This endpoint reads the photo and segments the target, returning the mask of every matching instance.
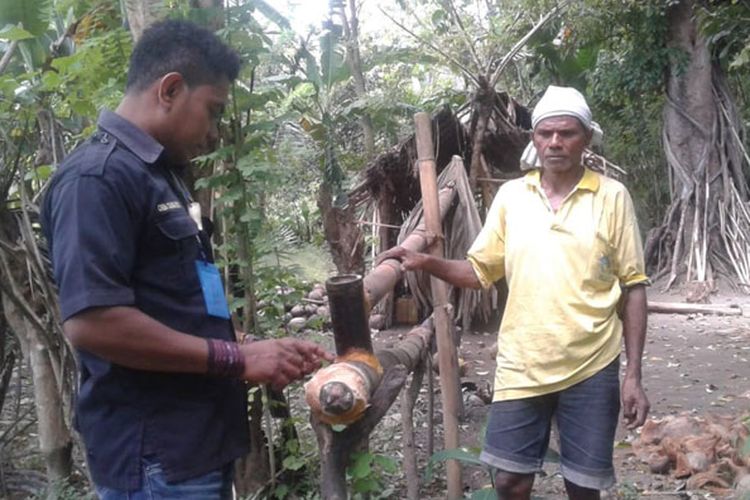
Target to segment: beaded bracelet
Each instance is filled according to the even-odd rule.
[[[208,347],[207,372],[211,376],[239,378],[243,375],[245,367],[244,357],[241,352],[237,343],[213,339],[207,339]]]

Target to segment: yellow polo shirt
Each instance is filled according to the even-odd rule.
[[[540,183],[540,172],[535,170],[502,186],[493,202],[482,230],[467,255],[482,286],[487,287],[506,276],[509,290],[508,299],[498,338],[497,366],[494,387],[494,401],[518,399],[559,391],[586,379],[610,364],[621,351],[622,325],[616,310],[622,287],[648,282],[645,270],[642,246],[631,196],[621,183],[587,169],[579,183],[554,213]]]

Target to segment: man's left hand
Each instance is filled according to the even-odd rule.
[[[644,424],[650,408],[650,404],[640,381],[626,376],[622,384],[621,392],[623,415],[627,428],[632,430]]]

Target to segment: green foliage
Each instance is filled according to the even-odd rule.
[[[540,78],[553,84],[571,86],[581,89],[586,89],[591,74],[595,68],[601,46],[594,41],[580,41],[574,40],[575,35],[569,27],[549,25],[529,42],[529,49],[534,51],[538,57],[534,57],[530,64],[530,78]]]
[[[347,470],[347,477],[351,485],[351,489],[354,493],[353,498],[388,499],[393,495],[394,490],[393,486],[388,484],[386,477],[396,473],[398,469],[398,465],[396,461],[386,456],[364,452],[352,453],[351,463]]]
[[[587,95],[594,117],[604,131],[604,147],[601,152],[612,162],[623,167],[629,174],[625,181],[633,193],[642,227],[647,228],[658,223],[669,201],[669,189],[661,167],[664,163],[661,136],[664,84],[668,69],[684,65],[686,55],[668,45],[667,10],[670,4],[669,0],[628,1],[612,0],[590,0],[574,4],[558,22],[549,25],[528,44],[534,55],[528,63],[528,75],[536,88],[542,89],[550,83],[574,86]]]
[[[731,71],[738,71],[747,70],[750,65],[750,5],[745,1],[734,0],[728,1],[710,0],[697,10],[697,15],[704,35],[709,45],[718,59]]]
[[[39,36],[45,33],[49,27],[50,20],[51,4],[50,0],[0,0],[0,27],[10,24],[22,28],[33,36]]]
[[[637,500],[641,497],[640,492],[636,485],[626,481],[621,484],[617,486],[617,492],[618,498],[622,498],[624,500]]]
[[[425,482],[431,481],[433,476],[435,466],[439,463],[449,460],[456,460],[465,464],[483,467],[487,467],[479,458],[480,449],[474,448],[459,448],[455,449],[442,450],[434,453],[429,460],[424,475]]]
[[[496,498],[496,494],[494,486],[494,475],[491,469],[483,462],[479,458],[481,448],[459,448],[436,452],[430,457],[424,473],[424,479],[426,483],[432,481],[435,466],[438,464],[448,460],[456,460],[466,465],[475,466],[487,470],[489,478],[490,486],[473,491],[470,498],[473,500],[487,500]],[[483,428],[482,434],[485,432]]]
[[[127,61],[132,48],[131,36],[123,29],[118,27],[84,41],[72,55],[55,58],[51,63],[49,70],[43,72],[39,90],[50,95],[55,94],[57,113],[61,117],[73,119],[77,117],[95,117],[99,108],[114,108],[122,97],[126,77]],[[90,70],[97,67],[97,71]]]
[[[34,35],[28,31],[18,26],[10,24],[5,26],[0,32],[0,40],[14,41],[25,40],[29,39],[34,38]]]

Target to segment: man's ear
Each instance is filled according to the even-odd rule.
[[[187,91],[187,86],[184,78],[179,72],[170,72],[163,76],[159,81],[157,89],[157,96],[159,104],[170,108],[181,93]]]

